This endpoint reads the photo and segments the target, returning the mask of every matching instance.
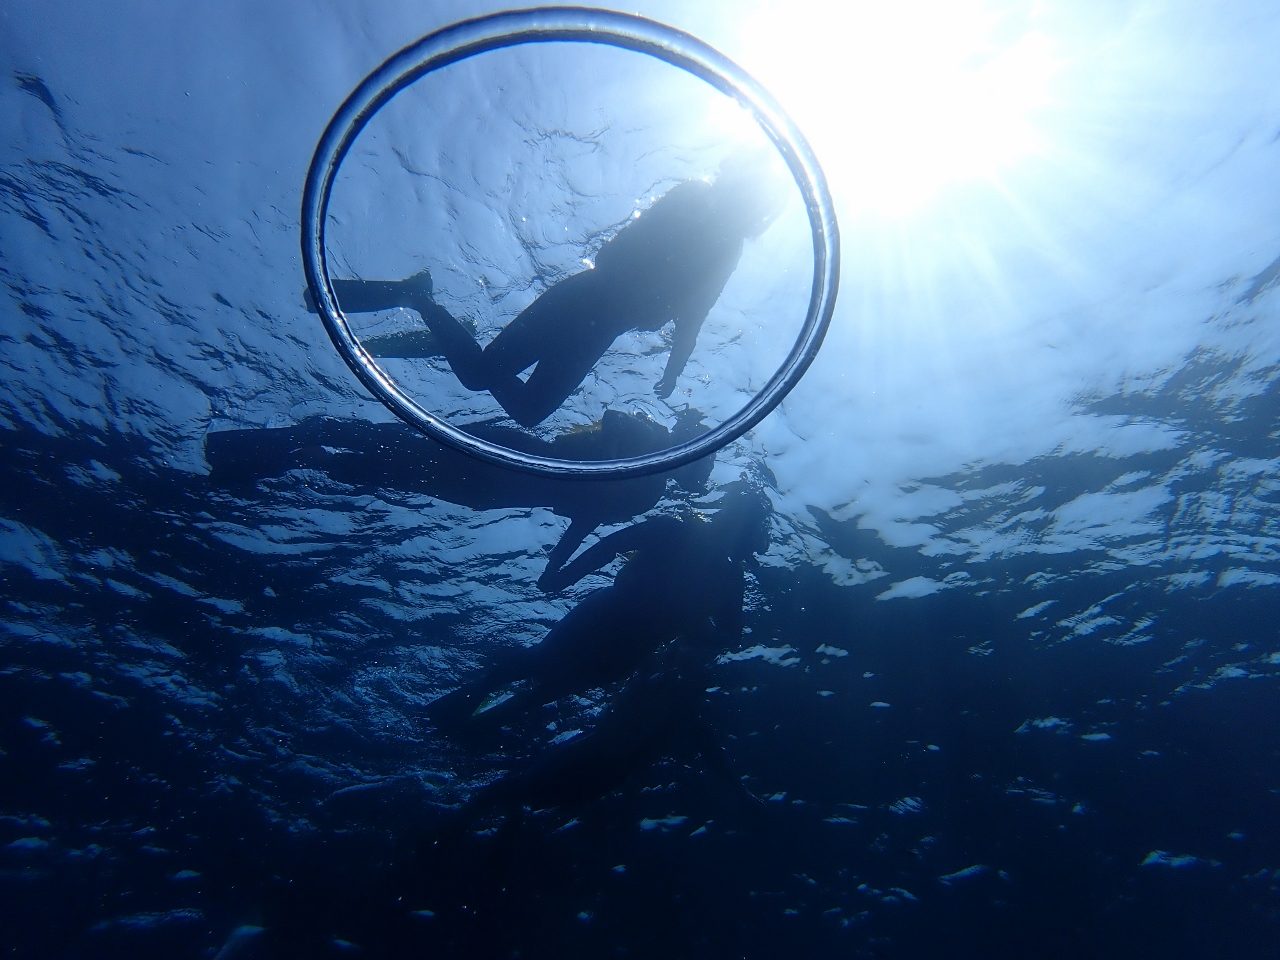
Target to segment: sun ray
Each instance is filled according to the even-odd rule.
[[[995,177],[1043,148],[1044,138],[1035,114],[1048,103],[1058,62],[1051,40],[1030,22],[978,0],[922,1],[900,4],[862,3],[824,7],[824,17],[795,17],[794,5],[766,4],[742,28],[742,47],[747,65],[787,108],[810,139],[835,188],[862,210],[881,217],[910,216],[952,185]]]

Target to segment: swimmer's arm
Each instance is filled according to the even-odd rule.
[[[702,322],[705,318],[705,314],[691,322],[685,314],[677,318],[669,357],[663,376],[655,388],[655,393],[660,397],[666,398],[673,392],[677,380],[691,357]]]
[[[655,388],[657,395],[664,398],[671,394],[693,351],[702,326],[711,309],[719,298],[738,260],[740,247],[733,252],[732,257],[726,256],[718,268],[710,271],[703,284],[688,297],[677,312],[669,358],[663,376]]]
[[[553,566],[550,562],[538,582],[539,587],[548,592],[562,589],[579,581],[585,576],[602,568],[622,554],[648,547],[654,538],[654,525],[665,526],[673,522],[668,518],[657,518],[632,525],[602,538],[570,562],[562,566]]]
[[[545,570],[538,584],[542,586],[544,580],[555,581],[554,572],[562,570],[566,562],[583,542],[591,531],[595,529],[599,522],[595,515],[589,518],[579,515],[572,519],[568,528],[549,553]],[[544,585],[542,589],[552,589]]]
[[[401,308],[419,309],[422,298],[408,281],[387,281],[356,279],[332,279],[332,284],[335,295],[343,311],[347,313],[375,312]],[[318,307],[309,285],[303,292],[306,309],[312,313],[318,313]]]

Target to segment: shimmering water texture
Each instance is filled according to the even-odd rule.
[[[1002,179],[949,186],[905,220],[874,212],[833,146],[821,148],[842,230],[841,295],[822,351],[783,405],[712,458],[621,481],[526,476],[468,456],[400,424],[352,375],[307,307],[298,249],[300,185],[334,107],[394,49],[477,10],[474,4],[108,6],[21,2],[5,6],[0,89],[0,944],[16,958],[835,957],[1269,958],[1280,943],[1280,617],[1280,179],[1280,22],[1269,8],[1041,5],[1009,16],[1004,43],[1036,16],[1086,101],[1053,105],[1058,141]],[[484,344],[680,183],[713,179],[737,136],[707,84],[630,51],[546,43],[469,59],[391,102],[352,150],[335,185],[328,241],[336,280],[398,281],[430,271],[432,298]],[[655,449],[727,420],[766,385],[800,335],[814,266],[805,204],[792,184],[782,213],[742,250],[668,396],[656,392],[671,354],[672,326],[623,334],[546,420],[525,428],[429,349],[385,359],[386,369],[453,422],[506,448],[568,460]],[[652,2],[640,11],[698,35],[765,78],[743,17],[810,15],[805,8]],[[427,342],[419,313],[398,305],[350,315],[364,343]]]

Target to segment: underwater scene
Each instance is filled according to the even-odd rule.
[[[1280,50],[1280,7],[1244,0],[786,2],[641,0],[632,6],[525,9],[471,0],[169,4],[10,0],[0,18],[0,954],[22,960],[376,958],[1267,958],[1280,956]]]

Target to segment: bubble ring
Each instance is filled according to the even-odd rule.
[[[685,32],[642,17],[610,11],[568,7],[545,7],[499,13],[453,24],[416,41],[389,58],[354,90],[331,119],[318,144],[305,181],[302,205],[302,256],[307,282],[333,344],[360,381],[401,420],[440,442],[481,459],[541,476],[622,479],[673,469],[715,452],[759,423],[798,382],[820,349],[833,313],[839,278],[839,237],[833,205],[819,163],[800,131],[762,86],[718,51]],[[358,341],[333,292],[326,250],[326,223],[331,192],[338,170],[353,142],[379,109],[400,91],[428,74],[481,53],[524,44],[543,42],[582,42],[608,45],[650,55],[694,75],[747,108],[783,157],[804,198],[813,239],[814,269],[808,313],[794,347],[764,388],[738,412],[700,436],[657,452],[629,458],[594,461],[564,460],[522,453],[469,435],[420,405],[400,388]]]

